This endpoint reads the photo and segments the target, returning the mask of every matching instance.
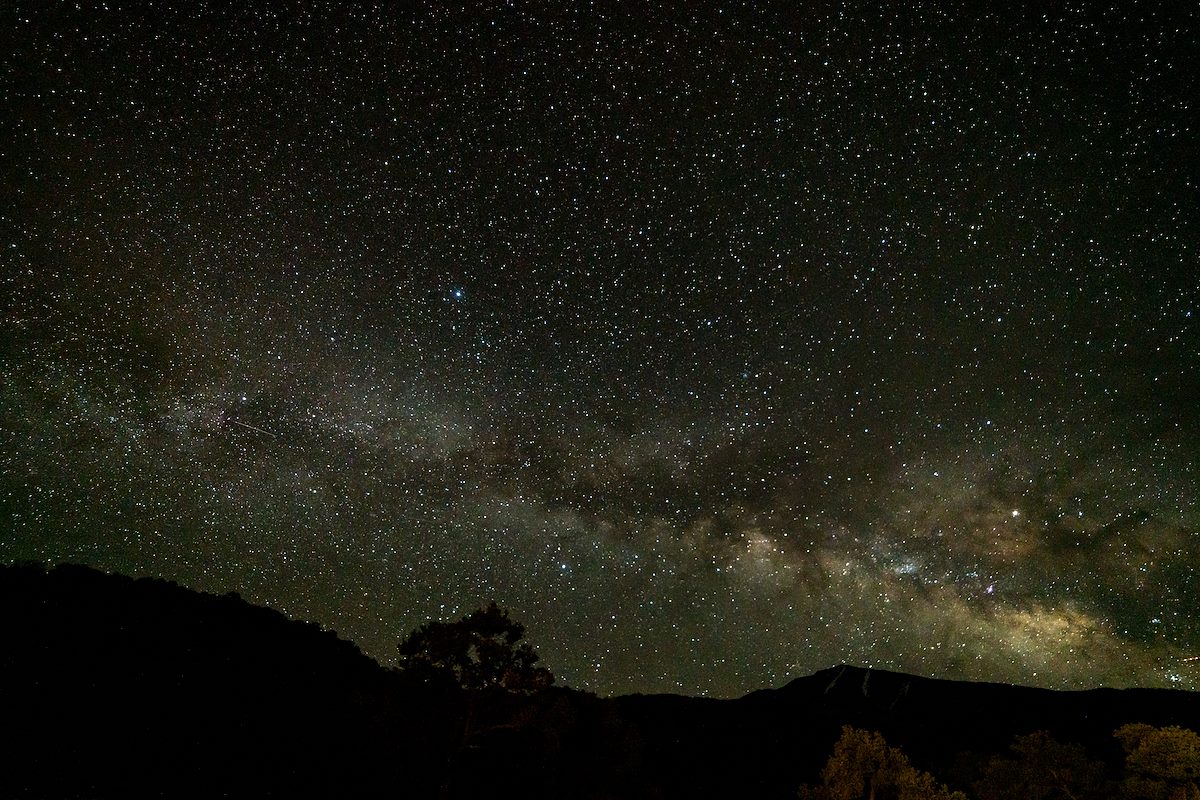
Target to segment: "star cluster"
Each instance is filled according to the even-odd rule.
[[[1077,688],[1104,685],[1200,686],[1200,554],[1200,287],[1197,126],[1200,24],[1195,9],[1108,9],[1081,2],[987,10],[952,3],[626,4],[123,3],[7,3],[0,131],[0,558],[82,562],[244,596],[332,627],[387,664],[402,634],[431,618],[455,618],[493,598],[510,609],[563,683],[604,693],[663,690],[730,696],[845,661],[938,676]]]

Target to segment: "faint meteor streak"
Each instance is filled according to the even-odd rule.
[[[271,432],[255,426],[240,422],[235,420],[231,420],[234,424],[244,428],[270,436],[277,439],[277,435]]]

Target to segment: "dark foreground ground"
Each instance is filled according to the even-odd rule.
[[[70,565],[47,571],[31,567],[0,567],[0,602],[5,640],[0,648],[0,736],[8,743],[0,772],[0,797],[78,798],[197,797],[446,797],[601,798],[794,797],[798,785],[815,782],[843,723],[881,732],[919,767],[958,787],[969,789],[973,768],[1006,749],[1016,735],[1045,729],[1062,741],[1082,744],[1116,774],[1123,758],[1112,731],[1127,721],[1200,728],[1200,694],[1162,690],[1050,691],[1005,685],[962,683],[840,666],[735,700],[636,695],[606,699],[558,687],[532,696],[472,695],[415,683],[367,658],[353,645],[311,624],[294,622],[237,598],[193,592],[163,581],[135,580]]]

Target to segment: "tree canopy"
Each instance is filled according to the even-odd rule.
[[[1114,795],[1106,782],[1105,763],[1090,758],[1082,745],[1060,742],[1044,730],[1017,737],[1010,749],[1011,756],[997,755],[990,760],[975,788],[981,800],[1100,800]]]
[[[898,748],[890,747],[880,733],[843,726],[842,734],[821,774],[822,784],[816,787],[802,787],[799,793],[802,800],[949,800],[965,800],[965,796],[958,792],[951,792],[930,775],[911,766],[907,758]]]
[[[1158,728],[1141,723],[1122,726],[1114,734],[1126,751],[1126,769],[1125,786],[1126,794],[1133,798],[1152,800],[1200,800],[1200,735],[1191,730],[1176,726]]]
[[[519,641],[524,637],[524,626],[510,619],[508,613],[493,602],[486,607],[476,610],[456,622],[432,621],[413,631],[399,645],[399,666],[405,673],[432,682],[450,682],[469,690],[500,689],[517,692],[533,692],[549,686],[555,680],[549,669],[536,665],[540,658],[527,643]]]

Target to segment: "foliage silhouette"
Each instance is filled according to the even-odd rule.
[[[475,611],[456,622],[430,622],[413,631],[399,646],[400,668],[406,674],[430,683],[453,683],[467,690],[501,689],[513,692],[532,693],[550,686],[555,679],[549,669],[537,665],[539,657],[528,644],[520,641],[524,636],[524,626],[510,619],[508,613],[493,602],[488,606]]]
[[[1017,737],[1010,749],[1011,755],[996,755],[989,761],[975,787],[979,800],[1098,800],[1112,796],[1112,790],[1105,780],[1105,763],[1090,758],[1082,745],[1061,743],[1044,730]]]
[[[898,748],[888,746],[882,734],[845,726],[821,775],[822,783],[819,787],[802,787],[799,793],[802,800],[948,800],[966,800],[965,795],[950,791],[931,776],[912,767],[907,758]]]
[[[1115,731],[1114,735],[1123,745],[1126,751],[1124,791],[1127,797],[1143,800],[1200,800],[1200,735],[1191,730],[1177,726],[1158,728],[1145,724],[1126,724]]]

